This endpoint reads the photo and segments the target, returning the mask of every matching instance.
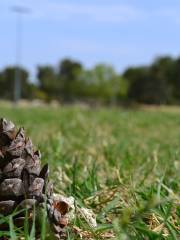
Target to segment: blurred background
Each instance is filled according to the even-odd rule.
[[[21,100],[49,102],[66,103],[79,103],[115,105],[136,103],[151,104],[180,104],[180,48],[179,44],[180,36],[180,0],[161,0],[157,1],[129,0],[85,0],[25,0],[1,0],[0,5],[0,90],[0,98],[4,100],[17,101]]]

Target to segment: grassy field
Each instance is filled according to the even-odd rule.
[[[37,108],[16,108],[0,106],[0,116],[10,119],[20,126],[24,126],[27,133],[42,153],[42,161],[49,163],[56,191],[75,198],[77,205],[92,209],[96,215],[98,226],[93,229],[84,218],[78,216],[71,222],[71,226],[77,226],[84,239],[109,239],[113,238],[121,240],[126,239],[179,239],[180,225],[180,209],[179,205],[180,179],[180,110],[162,109],[127,110],[119,109],[92,109],[76,107],[60,107],[56,109],[51,109],[47,107]],[[69,239],[78,239],[77,235],[69,230]]]

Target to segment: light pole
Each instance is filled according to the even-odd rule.
[[[16,54],[16,65],[14,81],[14,103],[19,102],[17,101],[21,99],[21,68],[20,70],[21,65],[22,49],[22,18],[23,14],[25,14],[29,12],[29,9],[19,6],[15,6],[11,8],[12,11],[16,13]]]

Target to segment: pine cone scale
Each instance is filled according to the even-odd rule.
[[[0,196],[8,196],[6,197],[16,196],[16,197],[20,196],[24,194],[24,190],[22,180],[17,178],[13,178],[11,179],[5,179],[0,185]]]
[[[28,193],[31,195],[37,196],[41,196],[43,192],[42,192],[44,185],[44,180],[41,178],[35,178],[32,184],[29,188]]]
[[[5,201],[1,201],[0,204],[0,213],[6,216],[7,215],[11,213],[14,209],[16,204],[15,205],[15,201],[9,200]]]
[[[3,171],[2,171],[5,176],[6,177],[10,177],[8,178],[15,177],[20,177],[23,169],[25,165],[25,160],[20,158],[17,158],[13,160],[9,163],[3,168]]]

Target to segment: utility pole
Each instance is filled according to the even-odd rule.
[[[11,8],[12,11],[16,13],[16,52],[15,50],[16,58],[16,65],[14,81],[14,102],[17,103],[21,98],[21,66],[22,48],[22,35],[23,31],[22,26],[22,20],[23,14],[25,14],[29,12],[29,9],[19,6],[15,6]]]

